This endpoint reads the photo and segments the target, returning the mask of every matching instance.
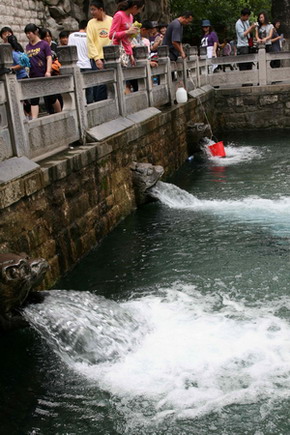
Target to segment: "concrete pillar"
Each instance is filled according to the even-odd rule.
[[[171,61],[169,57],[169,47],[164,45],[165,46],[159,46],[158,49],[158,58],[160,63],[162,62],[166,63],[167,66],[166,71],[167,69],[166,75],[167,73],[167,82],[169,98],[169,102],[174,106],[175,94],[173,94],[172,83]]]
[[[152,89],[153,85],[152,84],[152,79],[151,68],[150,63],[148,58],[149,54],[148,47],[144,46],[139,46],[141,47],[134,47],[133,51],[135,60],[136,60],[136,66],[138,66],[145,67],[146,71],[146,88],[148,96],[148,100],[149,104],[150,107],[154,106],[153,94]]]
[[[262,44],[260,45],[259,46],[258,54],[259,70],[258,69],[259,77],[259,85],[262,86],[267,84],[267,70],[266,55],[265,46],[266,45]]]
[[[112,45],[108,46],[105,46],[104,49],[105,68],[109,69],[111,68],[115,70],[116,78],[115,91],[117,95],[118,101],[119,112],[120,116],[125,117],[126,115],[126,107],[124,89],[124,80],[122,68],[120,58],[120,47],[117,45]]]
[[[88,125],[86,109],[85,104],[85,98],[83,88],[83,78],[79,68],[76,64],[77,60],[78,62],[77,47],[75,46],[57,46],[57,52],[59,60],[62,66],[61,69],[61,74],[63,75],[67,74],[73,76],[74,84],[74,89],[75,103],[77,111],[78,116],[79,126],[80,139],[84,144],[86,141],[86,133]]]
[[[12,49],[10,44],[0,44],[0,72],[2,73],[0,76],[0,80],[4,82],[7,104],[7,113],[9,121],[9,128],[11,136],[13,148],[13,154],[18,157],[24,156],[29,157],[29,149],[28,132],[24,125],[25,119],[23,105],[18,97],[21,93],[15,74],[5,73],[6,69],[12,66]]]

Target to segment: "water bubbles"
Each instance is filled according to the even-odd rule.
[[[26,309],[26,315],[64,361],[83,376],[94,381],[103,391],[107,391],[129,412],[131,421],[137,418],[135,414],[141,405],[144,413],[149,413],[151,421],[163,421],[169,418],[178,421],[200,418],[204,415],[219,412],[227,406],[256,403],[290,396],[290,370],[289,366],[290,342],[290,324],[274,314],[285,305],[290,306],[289,300],[246,306],[243,302],[232,300],[227,296],[219,294],[204,296],[193,286],[176,283],[174,285],[119,304],[85,292],[52,291],[40,310],[32,306]],[[146,419],[143,413],[144,425]]]
[[[268,199],[255,196],[250,196],[242,199],[220,200],[203,200],[170,183],[158,182],[151,191],[153,196],[165,205],[173,209],[182,210],[191,210],[194,212],[205,212],[213,214],[221,218],[234,221],[258,223],[263,227],[271,229],[276,234],[286,235],[290,233],[290,197],[282,197],[275,199]]]
[[[136,347],[140,337],[146,330],[146,326],[142,321],[142,317],[137,321],[131,314],[114,302],[87,292],[63,291],[56,290],[51,292],[42,305],[31,305],[25,311],[25,316],[30,322],[46,339],[58,354],[62,356],[71,366],[76,362],[90,365],[117,359]]]

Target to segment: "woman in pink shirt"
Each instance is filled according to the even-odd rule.
[[[139,29],[133,25],[133,17],[139,13],[140,13],[145,4],[144,0],[127,0],[123,1],[118,1],[118,11],[115,13],[109,35],[109,39],[113,39],[113,45],[118,45],[122,44],[126,53],[130,58],[132,66],[135,62],[133,55],[133,50],[131,44],[131,35],[138,33]]]

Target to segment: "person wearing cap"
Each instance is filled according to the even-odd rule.
[[[162,45],[163,41],[168,25],[163,23],[157,25],[159,26],[157,27],[158,31],[151,42],[151,52],[157,52],[159,46]]]
[[[159,33],[158,32],[158,22],[156,21],[151,21],[152,27],[151,34],[149,38],[151,45],[153,44],[155,40]]]
[[[201,47],[205,47],[206,48],[207,58],[209,59],[217,57],[217,55],[218,43],[219,43],[217,34],[213,31],[210,20],[202,20],[201,26],[203,32],[203,36],[201,40]],[[217,65],[212,65],[211,69],[213,73],[217,67]]]
[[[147,47],[148,51],[148,59],[149,57],[151,67],[156,67],[157,65],[157,58],[153,59],[151,59],[151,50],[150,37],[152,33],[153,25],[152,21],[147,20],[143,20],[141,24],[140,33],[137,37],[132,40],[132,47],[137,46],[143,46]]]

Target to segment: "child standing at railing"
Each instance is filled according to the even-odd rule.
[[[29,24],[25,27],[24,31],[29,41],[26,47],[26,51],[28,56],[30,60],[31,67],[30,68],[30,78],[45,77],[51,77],[52,55],[51,50],[49,44],[45,41],[40,39],[39,34],[39,28],[34,24]],[[40,98],[39,97],[31,99],[31,111],[32,119],[37,119],[39,112],[39,102]],[[61,106],[56,96],[51,96],[43,97],[52,104],[55,113],[57,112],[61,112]]]

